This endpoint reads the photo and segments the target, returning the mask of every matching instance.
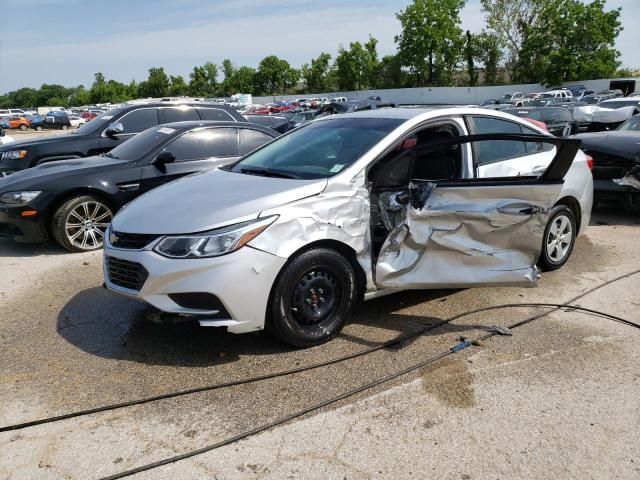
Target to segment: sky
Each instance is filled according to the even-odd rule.
[[[75,0],[0,0],[0,16],[3,25],[0,37],[0,94],[25,86],[38,87],[43,83],[58,83],[66,86],[91,85],[94,73],[100,71],[108,78],[124,82],[145,80],[149,67],[163,66],[168,74],[187,76],[193,67],[211,61],[219,65],[224,58],[229,58],[237,65],[255,66],[267,55],[275,54],[298,67],[324,51],[334,56],[340,45],[348,46],[351,41],[366,41],[370,33],[379,40],[378,49],[380,56],[396,52],[394,36],[400,32],[400,25],[394,14],[410,4],[410,0]],[[640,30],[633,24],[640,21],[640,0],[608,0],[607,8],[623,7],[621,20],[624,28],[617,42],[623,66],[640,67]],[[468,0],[461,16],[463,27],[477,33],[484,24],[479,0]]]

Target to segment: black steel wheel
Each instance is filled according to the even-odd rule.
[[[284,268],[274,286],[270,306],[270,317],[266,323],[269,331],[288,344],[299,347],[308,347],[323,343],[337,335],[349,318],[356,300],[356,275],[350,262],[341,254],[333,249],[318,248],[303,252],[291,260]]]

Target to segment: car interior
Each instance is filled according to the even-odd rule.
[[[426,184],[433,182],[462,178],[464,170],[463,166],[464,158],[462,145],[429,148],[429,145],[462,135],[454,123],[443,123],[432,125],[413,133],[401,140],[378,160],[368,171],[371,202],[371,222],[372,256],[374,263],[387,236],[404,218],[405,206],[409,201],[409,184]]]

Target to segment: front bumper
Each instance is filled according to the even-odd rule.
[[[272,286],[286,259],[246,246],[230,254],[212,258],[194,259],[170,259],[151,251],[149,246],[142,250],[127,250],[114,248],[107,244],[105,248],[104,274],[106,287],[110,290],[149,303],[163,312],[196,316],[202,326],[226,326],[231,333],[244,333],[263,329],[268,302]],[[139,290],[123,287],[114,283],[110,277],[107,265],[107,256],[140,264],[147,271],[146,279]],[[213,295],[221,302],[229,318],[220,318],[219,311],[194,308],[187,308],[177,303],[169,296],[187,293],[205,293]]]
[[[42,243],[48,240],[41,213],[31,217],[21,217],[20,214],[24,211],[33,209],[30,207],[9,207],[0,203],[0,237],[9,237],[20,243]]]

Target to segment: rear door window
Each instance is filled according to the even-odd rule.
[[[231,121],[234,121],[234,118],[227,112],[221,109],[215,108],[204,108],[200,107],[199,110],[200,118],[203,120]]]
[[[490,141],[476,142],[473,144],[477,165],[484,165],[518,157],[527,154],[525,143],[520,141],[508,141],[500,140],[498,141]],[[519,134],[523,133],[519,124],[514,122],[509,121],[496,118],[484,117],[473,117],[473,121],[476,134],[506,133],[509,134]]]
[[[214,128],[192,131],[187,133],[178,138],[168,145],[165,150],[171,152],[175,157],[175,162],[180,162],[218,157],[233,157],[238,156],[238,133],[236,128]]]
[[[140,109],[134,110],[124,115],[118,122],[122,124],[124,131],[123,133],[138,133],[151,127],[158,125],[158,113],[156,108],[144,108]]]
[[[200,119],[195,108],[187,107],[175,107],[173,108],[161,108],[159,111],[159,118],[161,124],[168,123],[184,121],[192,121]]]
[[[273,137],[265,133],[255,130],[246,128],[240,130],[240,155],[245,155],[250,152],[256,149],[266,143],[272,140]]]

